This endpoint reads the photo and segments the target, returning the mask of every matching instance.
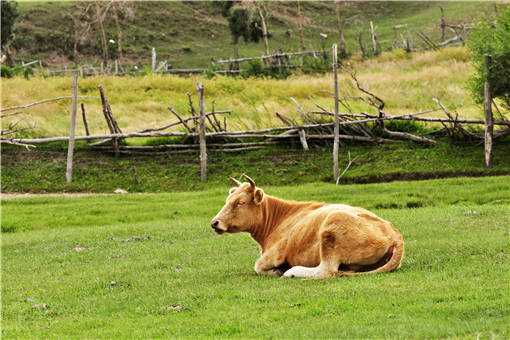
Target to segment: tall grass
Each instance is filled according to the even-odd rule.
[[[299,113],[290,98],[294,98],[306,109],[316,109],[315,103],[328,108],[333,107],[331,74],[317,75],[297,74],[285,80],[257,78],[246,79],[220,76],[209,79],[203,76],[185,77],[153,75],[138,77],[97,76],[79,80],[79,96],[98,96],[97,85],[102,84],[105,88],[115,116],[123,130],[130,131],[159,126],[176,119],[167,110],[169,104],[184,115],[189,115],[187,93],[195,94],[196,84],[200,82],[205,84],[207,110],[211,110],[213,103],[216,110],[229,109],[233,111],[228,120],[230,129],[260,128],[282,124],[275,116],[275,111],[299,119]],[[433,107],[432,97],[437,96],[450,110],[458,109],[460,115],[467,117],[481,117],[481,109],[470,97],[466,89],[466,82],[472,70],[468,60],[467,50],[457,47],[433,52],[414,53],[409,56],[398,51],[383,53],[380,57],[365,61],[350,60],[351,66],[355,69],[362,84],[386,101],[386,110],[391,113],[402,113],[418,111]],[[17,78],[2,80],[2,107],[17,105],[53,97],[70,95],[70,77],[35,77],[28,80]],[[32,107],[23,115],[4,119],[2,125],[22,117],[25,123],[36,124],[35,135],[58,135],[67,133],[68,125],[69,100]],[[102,116],[99,98],[83,99],[88,116],[90,127],[93,133],[107,132],[107,127]],[[347,73],[343,72],[340,79],[341,97],[354,97],[360,95]],[[349,103],[354,111],[374,111],[365,103],[351,99]],[[77,129],[83,129],[80,121]]]

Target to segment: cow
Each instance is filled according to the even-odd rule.
[[[234,179],[236,186],[230,189],[225,205],[211,221],[211,226],[217,234],[227,233],[248,232],[260,246],[261,254],[254,267],[256,273],[273,276],[314,278],[325,278],[387,272],[400,268],[404,253],[404,241],[400,232],[389,222],[364,209],[341,204],[331,204],[316,202],[301,202],[284,200],[266,194],[250,177],[244,175],[248,182],[242,183]]]

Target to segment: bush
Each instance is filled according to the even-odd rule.
[[[13,67],[9,67],[5,65],[1,65],[1,67],[0,76],[4,78],[11,78],[14,76],[18,76],[23,75],[25,79],[29,79],[33,74],[33,70],[29,67],[24,67],[19,65]]]
[[[216,64],[215,63],[211,63],[210,67],[208,68],[204,71],[204,75],[207,79],[211,79],[215,77],[217,72],[218,71],[222,69]]]
[[[9,67],[5,65],[1,65],[0,73],[0,77],[5,78],[11,78],[14,76],[14,72],[13,72],[12,68]]]
[[[246,67],[241,70],[241,76],[245,78],[254,77],[266,77],[278,79],[285,79],[291,75],[290,69],[283,67],[272,66],[266,67],[263,65],[261,61],[257,60],[252,61],[248,62]]]
[[[321,57],[307,56],[303,58],[303,65],[302,69],[303,73],[308,73],[306,74],[315,73],[323,73],[328,72],[331,68],[330,62],[329,62],[327,58]]]
[[[403,121],[395,120],[390,120],[385,122],[385,127],[391,130],[402,132],[413,133],[426,133],[427,129],[426,124],[422,122],[401,120]]]
[[[472,77],[470,83],[470,88],[476,100],[479,102],[483,101],[484,84],[487,79],[491,87],[493,98],[500,98],[510,110],[510,8],[506,8],[500,15],[494,23],[484,21],[477,24],[470,36],[468,44],[471,51],[472,59],[475,69],[475,73]],[[493,61],[490,70],[487,70],[484,59],[487,54],[491,55]]]

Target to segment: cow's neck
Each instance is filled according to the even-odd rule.
[[[261,222],[253,227],[250,232],[252,236],[259,244],[261,246],[263,251],[272,245],[269,243],[271,234],[284,220],[302,207],[307,205],[310,203],[292,202],[267,195],[265,195],[261,205],[262,213],[262,217]]]

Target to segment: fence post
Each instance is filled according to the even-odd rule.
[[[155,73],[157,65],[156,64],[157,60],[157,56],[155,48],[153,46],[151,54],[151,67],[152,73]]]
[[[197,84],[197,91],[199,98],[199,109],[200,113],[199,124],[199,134],[200,156],[200,176],[202,181],[207,181],[207,151],[206,146],[205,123],[205,114],[204,91],[204,86],[201,84]]]
[[[446,36],[445,34],[446,22],[444,14],[444,10],[443,7],[440,7],[441,14],[440,23],[441,37],[441,41],[444,41]]]
[[[372,42],[373,52],[374,56],[376,56],[380,54],[380,48],[377,35],[372,21],[370,21],[370,30]]]
[[[70,125],[68,147],[67,159],[66,174],[66,182],[70,184],[72,180],[73,164],[73,160],[75,141],[76,118],[77,108],[77,92],[78,74],[76,70],[72,74],[72,96],[70,118]]]
[[[492,155],[493,133],[493,127],[494,125],[492,107],[492,96],[489,79],[491,70],[492,58],[490,55],[485,55],[485,65],[487,74],[486,79],[484,85],[484,102],[485,124],[485,136],[484,140],[485,162],[486,167],[492,167]]]
[[[337,51],[337,44],[334,44],[332,48],[333,75],[334,79],[334,101],[335,99],[334,108],[334,133],[333,156],[333,177],[336,184],[338,184],[339,176],[339,161],[338,157],[339,149],[339,97],[338,74]]]
[[[305,152],[309,150],[308,144],[306,138],[306,134],[304,129],[300,129],[298,132],[300,139],[300,141]]]

